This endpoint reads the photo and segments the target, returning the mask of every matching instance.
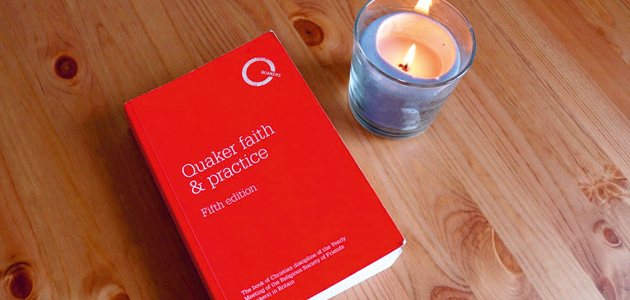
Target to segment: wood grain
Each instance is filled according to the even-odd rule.
[[[630,111],[630,3],[624,0],[602,0],[452,1],[471,21],[478,40],[478,55],[471,71],[465,76],[432,127],[418,138],[401,141],[384,140],[367,133],[352,117],[346,101],[354,19],[364,0],[261,0],[102,1],[98,0],[0,1],[0,241],[0,299],[204,299],[208,298],[128,129],[121,105],[127,100],[170,81],[269,30],[274,29],[408,241],[401,259],[391,268],[334,299],[630,299]]]

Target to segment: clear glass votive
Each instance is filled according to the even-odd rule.
[[[476,43],[473,30],[467,19],[451,4],[442,0],[394,0],[371,0],[363,7],[356,18],[354,28],[353,53],[348,95],[351,111],[360,124],[373,133],[386,138],[401,139],[417,136],[427,130],[464,74],[468,71],[475,57]]]

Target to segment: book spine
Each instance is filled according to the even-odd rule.
[[[170,213],[175,222],[177,228],[191,256],[198,272],[202,277],[206,289],[211,296],[213,300],[227,300],[224,295],[204,254],[198,243],[192,228],[188,222],[166,175],[150,141],[147,136],[141,121],[131,100],[124,105],[127,120],[132,133],[142,153]]]

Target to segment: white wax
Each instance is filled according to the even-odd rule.
[[[360,39],[361,47],[367,58],[380,70],[393,77],[407,82],[429,84],[445,80],[457,75],[460,65],[460,57],[456,42],[449,31],[440,23],[424,15],[412,12],[396,12],[381,17],[370,24],[364,31]],[[416,44],[416,50],[414,60],[408,67],[407,71],[402,70],[398,64],[404,64],[405,57],[412,44]]]

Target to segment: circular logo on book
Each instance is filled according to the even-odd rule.
[[[258,87],[263,86],[267,84],[275,77],[281,77],[281,74],[276,72],[275,64],[269,59],[264,57],[255,57],[246,62],[242,70],[242,77],[246,83],[252,86]],[[258,62],[262,62],[263,64],[255,64],[257,68],[262,68],[259,72],[255,71],[252,74],[253,79],[249,77],[248,72],[250,68],[253,64]],[[265,63],[269,69],[264,68],[263,69]],[[256,77],[260,77],[260,79],[256,78]],[[254,69],[254,67],[251,68]],[[259,80],[261,81],[255,81]]]

